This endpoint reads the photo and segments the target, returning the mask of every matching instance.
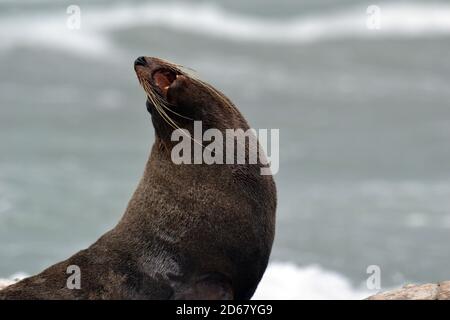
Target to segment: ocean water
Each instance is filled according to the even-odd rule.
[[[140,177],[154,137],[143,93],[137,82],[132,65],[135,58],[141,55],[158,56],[193,68],[202,78],[220,89],[234,101],[254,128],[280,128],[280,170],[276,176],[279,198],[276,238],[270,266],[254,298],[358,299],[375,292],[365,287],[368,265],[378,265],[381,271],[381,290],[413,282],[432,282],[450,279],[448,244],[450,240],[450,92],[450,4],[446,1],[376,1],[381,10],[381,30],[369,30],[366,25],[368,1],[295,0],[199,1],[100,1],[0,0],[0,278],[14,278],[18,274],[33,274],[89,245],[118,221]],[[66,9],[69,4],[78,4],[81,10],[81,30],[68,30]]]

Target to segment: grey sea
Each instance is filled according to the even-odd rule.
[[[446,1],[378,1],[379,25],[369,26],[371,0],[297,0],[133,1],[0,0],[0,278],[11,278],[34,274],[88,246],[118,221],[142,173],[154,136],[143,93],[135,77],[132,61],[142,55],[161,57],[192,68],[201,78],[219,88],[235,102],[254,128],[280,129],[280,168],[275,177],[279,195],[276,238],[269,268],[254,298],[359,299],[377,291],[413,282],[431,282],[450,279],[450,44],[450,3]],[[80,29],[67,27],[72,14],[68,5],[77,5],[80,10]],[[365,286],[374,266],[380,270],[381,288]]]

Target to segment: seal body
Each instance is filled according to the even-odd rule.
[[[223,132],[227,129],[249,129],[248,124],[232,103],[220,92],[203,82],[191,77],[175,65],[156,58],[141,57],[135,61],[135,70],[148,98],[147,107],[151,114],[155,133],[155,142],[140,182],[122,218],[115,228],[103,235],[97,242],[66,260],[50,267],[39,274],[25,279],[0,291],[0,299],[250,299],[266,269],[274,237],[276,202],[276,190],[272,176],[260,174],[261,163],[249,164],[175,164],[170,156],[174,145],[170,138],[175,126],[189,132],[193,130],[193,120],[202,121],[204,129],[215,128]],[[80,269],[80,288],[70,288],[68,269],[71,265]]]

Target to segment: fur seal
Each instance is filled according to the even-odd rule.
[[[213,87],[190,75],[179,66],[157,58],[141,57],[135,61],[134,67],[139,81],[147,95],[147,108],[150,113],[155,132],[155,140],[142,177],[119,223],[87,249],[80,251],[71,257],[48,268],[39,274],[25,279],[0,291],[0,299],[250,299],[254,292],[267,266],[275,232],[276,189],[272,176],[260,174],[261,163],[253,164],[180,164],[174,164],[170,155],[173,144],[170,138],[174,125],[192,131],[192,119],[202,120],[204,128],[231,129],[249,129],[247,122],[230,100]],[[68,288],[68,270],[72,265],[80,269],[80,288]]]

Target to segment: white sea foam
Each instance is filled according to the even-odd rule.
[[[380,3],[381,13],[381,30],[369,30],[366,26],[367,15],[365,7],[342,8],[335,12],[298,15],[290,18],[266,18],[241,14],[223,9],[215,5],[207,4],[163,3],[133,4],[96,7],[87,6],[81,8],[81,30],[70,30],[66,26],[67,15],[64,11],[38,16],[13,16],[3,17],[0,23],[1,48],[9,48],[22,45],[48,46],[90,54],[102,53],[110,49],[113,44],[108,37],[108,32],[139,26],[147,26],[162,27],[170,30],[212,37],[217,37],[234,41],[247,41],[280,44],[294,44],[353,37],[369,39],[384,37],[412,37],[450,34],[450,4],[411,3],[407,4]]]
[[[47,47],[67,50],[71,52],[86,55],[97,55],[105,52],[111,48],[111,44],[104,35],[95,30],[88,32],[82,30],[76,31],[68,29],[65,24],[64,17],[46,16],[48,17],[3,18],[0,24],[0,37],[2,40],[0,44],[0,49],[5,50],[23,46],[40,47]]]
[[[1,290],[10,285],[14,283],[13,281],[6,279],[0,279],[0,290]]]
[[[363,299],[375,293],[367,289],[353,287],[348,279],[336,272],[325,270],[321,267],[316,265],[301,267],[291,263],[274,262],[269,265],[262,280],[259,285],[253,299],[258,300],[268,299],[273,300],[283,299],[288,300],[301,300],[305,299],[312,300],[320,300]]]
[[[28,275],[22,272],[18,272],[10,276],[9,278],[5,279],[0,278],[0,290],[28,276]]]

